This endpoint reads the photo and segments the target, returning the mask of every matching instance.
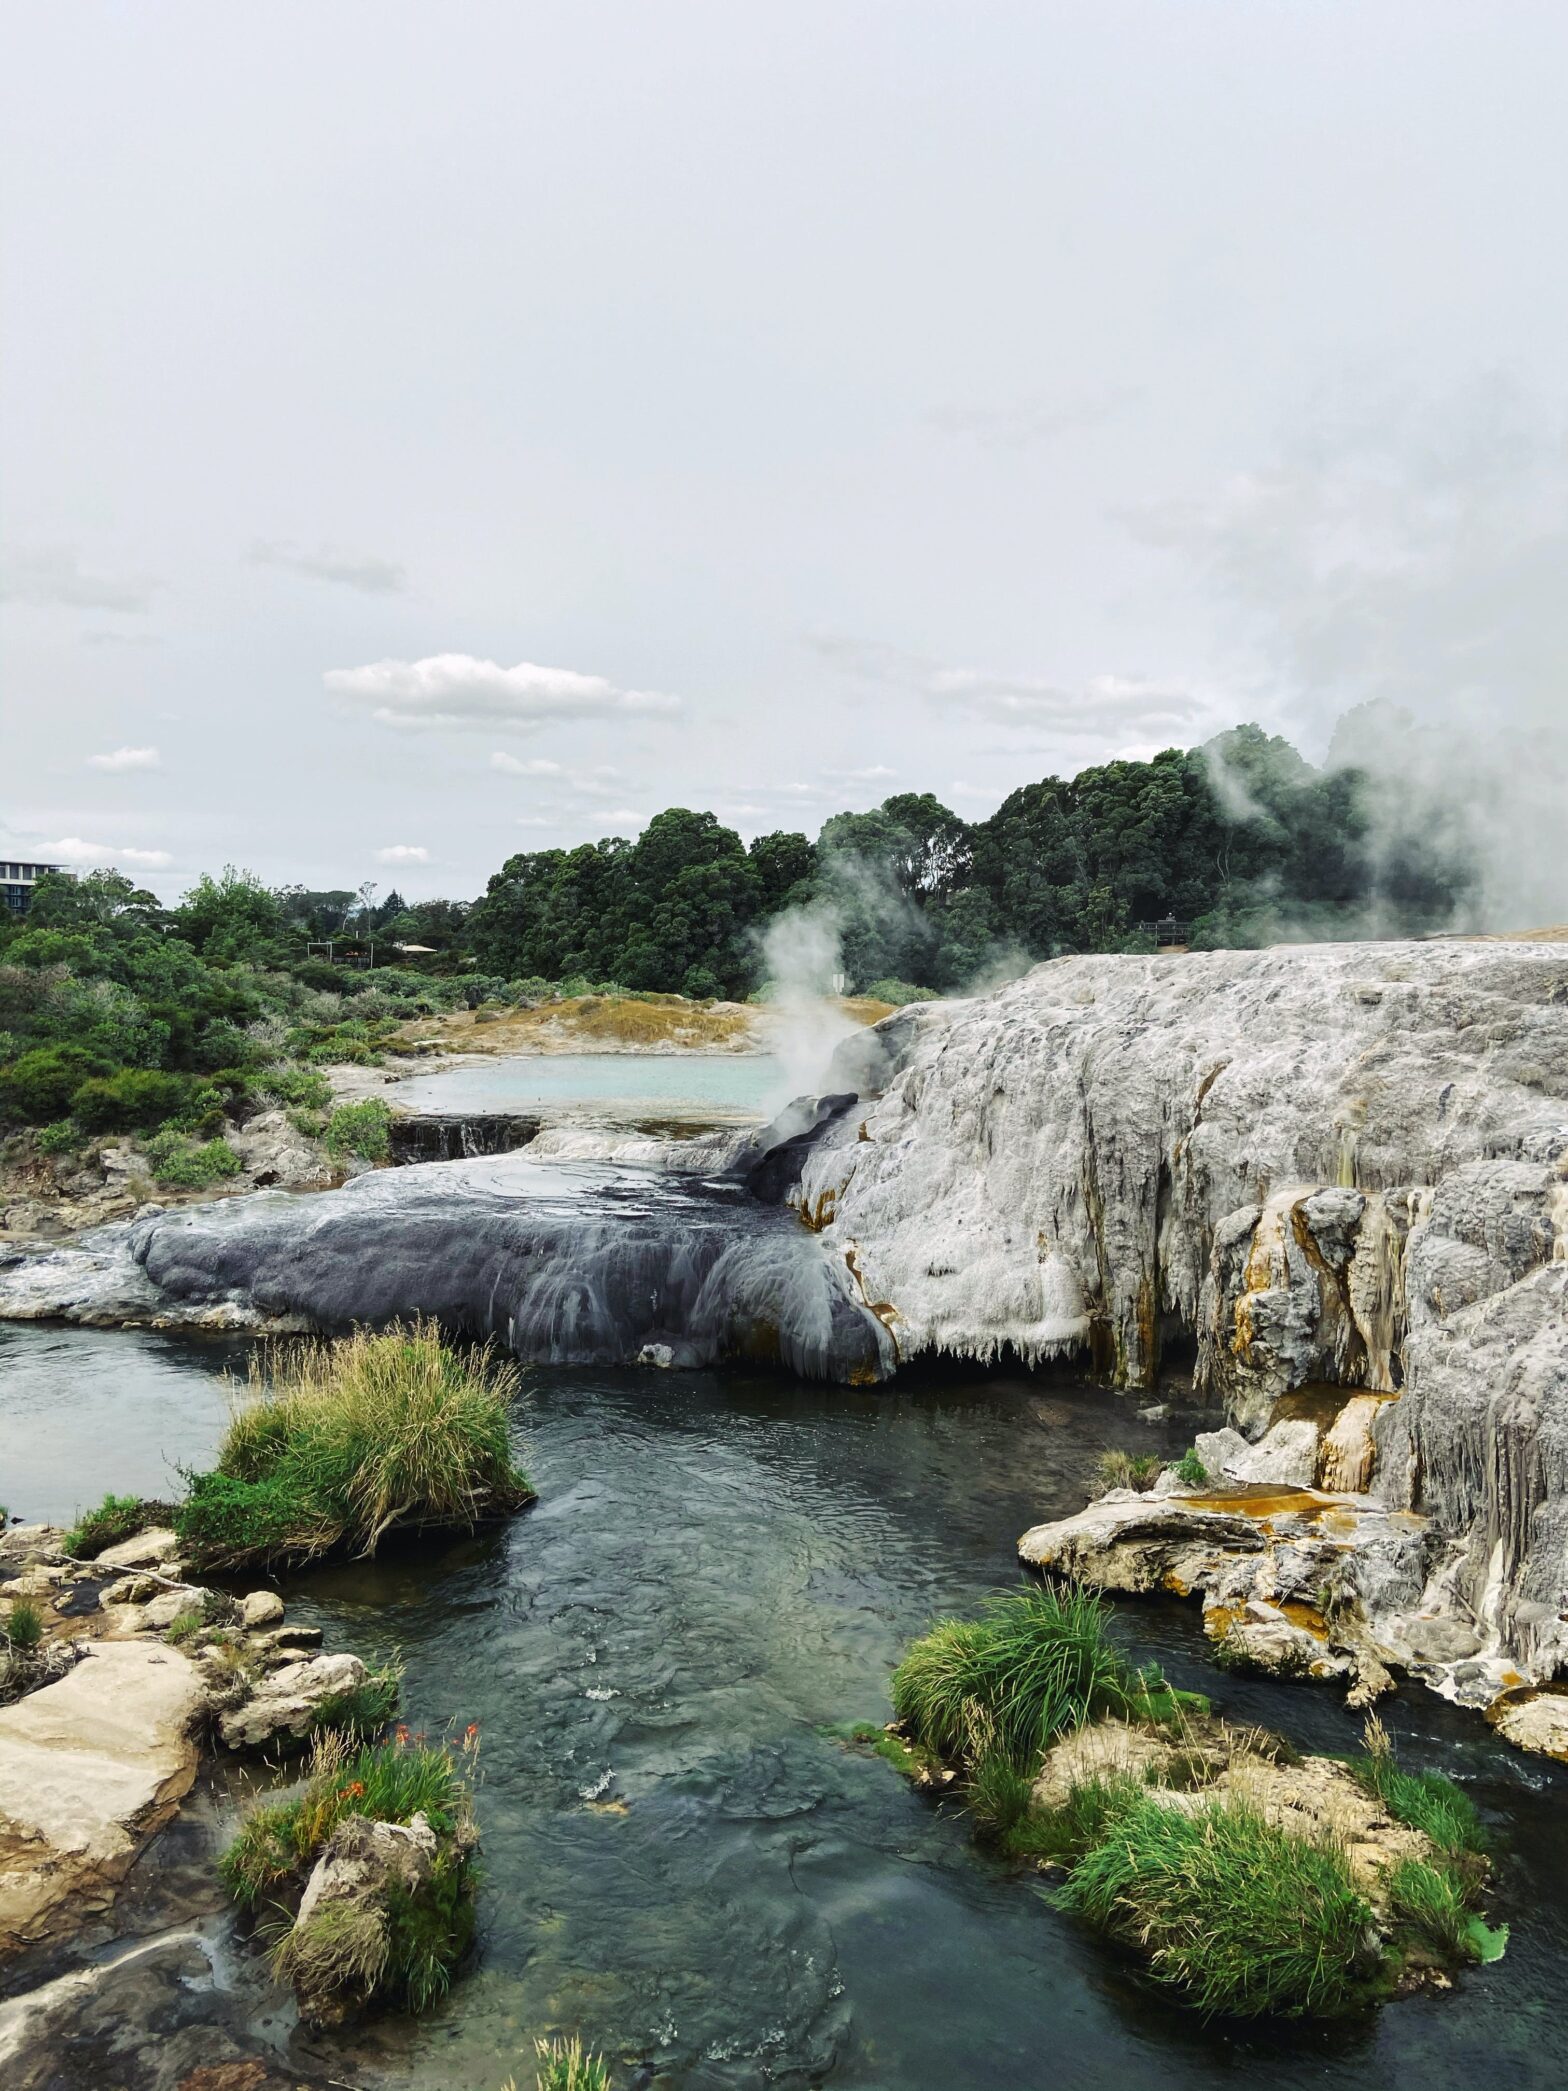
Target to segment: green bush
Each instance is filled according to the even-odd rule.
[[[860,991],[864,998],[882,1002],[898,1007],[940,999],[936,990],[919,986],[897,979],[883,978],[875,981]]]
[[[109,1493],[97,1507],[79,1518],[63,1542],[65,1552],[75,1560],[92,1560],[108,1548],[121,1544],[155,1522],[162,1509],[137,1497],[119,1496]]]
[[[51,1156],[58,1156],[73,1152],[82,1146],[84,1137],[82,1128],[72,1119],[67,1118],[39,1128],[35,1136],[35,1144],[39,1152]]]
[[[29,1124],[55,1123],[68,1114],[74,1094],[87,1078],[104,1072],[104,1063],[98,1056],[71,1044],[57,1043],[33,1047],[0,1071],[0,1114]]]
[[[1194,1446],[1189,1447],[1175,1464],[1176,1476],[1185,1487],[1201,1487],[1208,1484],[1210,1477]]]
[[[980,1620],[941,1622],[911,1647],[892,1677],[894,1710],[917,1743],[943,1760],[969,1766],[994,1753],[1020,1774],[1033,1775],[1043,1750],[1060,1734],[1097,1715],[1127,1709],[1139,1692],[1139,1680],[1108,1636],[1108,1608],[1089,1592],[1032,1587],[995,1599]]]
[[[315,1069],[280,1064],[269,1068],[255,1079],[254,1085],[260,1094],[282,1105],[317,1112],[325,1112],[330,1109],[332,1098],[331,1084],[327,1077]]]
[[[37,1603],[28,1597],[18,1597],[12,1601],[4,1621],[5,1638],[11,1654],[24,1659],[35,1653],[43,1638],[43,1618]]]
[[[94,1077],[82,1083],[71,1098],[71,1114],[84,1128],[94,1132],[130,1130],[159,1124],[184,1110],[190,1103],[193,1085],[181,1076],[143,1068],[126,1068],[106,1077]]]
[[[164,1187],[200,1189],[242,1174],[243,1164],[235,1152],[221,1137],[199,1142],[178,1128],[166,1126],[145,1144],[145,1152],[156,1182]]]
[[[216,1472],[190,1477],[190,1497],[175,1520],[182,1543],[195,1563],[229,1568],[281,1559],[306,1560],[338,1548],[369,1555],[392,1527],[467,1527],[519,1508],[533,1494],[527,1477],[512,1461],[508,1409],[518,1384],[517,1369],[486,1348],[471,1354],[448,1347],[434,1324],[417,1322],[343,1340],[274,1351],[267,1367],[251,1366],[256,1401],[236,1412],[219,1453]]]
[[[384,1162],[389,1155],[391,1114],[387,1105],[379,1099],[373,1098],[340,1106],[331,1113],[324,1132],[324,1143],[329,1153],[339,1157],[350,1155],[372,1162]]]
[[[1232,1797],[1188,1812],[1140,1794],[1112,1813],[1105,1838],[1074,1865],[1061,1892],[1062,1904],[1147,1956],[1151,1975],[1205,2013],[1242,2017],[1334,2013],[1357,2001],[1372,1970],[1367,1949],[1372,1911],[1354,1887],[1342,1852],[1289,1834]]]

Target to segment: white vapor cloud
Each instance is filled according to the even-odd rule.
[[[950,403],[931,408],[925,418],[929,425],[948,434],[970,438],[984,447],[995,449],[1020,449],[1076,431],[1100,426],[1138,402],[1144,396],[1140,386],[1111,386],[1077,400],[1053,405],[1044,401],[1028,401],[1002,406]]]
[[[379,848],[375,853],[377,862],[389,865],[425,865],[431,861],[431,853],[427,846],[401,844]]]
[[[350,702],[369,705],[376,722],[405,730],[454,729],[528,731],[547,723],[624,714],[666,716],[680,710],[680,699],[658,693],[623,689],[598,676],[523,662],[509,668],[465,654],[450,653],[409,661],[393,659],[327,672],[323,681],[329,694]]]
[[[103,771],[120,772],[153,770],[162,767],[160,751],[155,747],[127,747],[87,757],[87,766]]]
[[[81,868],[112,865],[148,869],[167,868],[175,862],[170,852],[94,842],[77,837],[67,837],[50,844],[40,853],[43,859]]]
[[[79,553],[70,546],[10,550],[0,562],[0,600],[36,607],[73,607],[137,613],[146,611],[155,583],[144,577],[111,578],[84,570]]]
[[[249,555],[251,562],[285,570],[310,578],[372,594],[402,593],[406,587],[406,574],[401,564],[371,555],[353,555],[324,545],[313,552],[291,544],[259,541],[252,545]]]

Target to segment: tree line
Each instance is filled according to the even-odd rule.
[[[467,915],[461,938],[486,974],[582,979],[699,996],[744,995],[767,976],[766,931],[789,910],[813,912],[839,941],[848,986],[899,983],[952,993],[993,971],[1070,952],[1136,950],[1154,943],[1146,925],[1171,916],[1188,925],[1196,948],[1311,938],[1419,932],[1446,923],[1474,890],[1476,870],[1450,845],[1387,831],[1382,781],[1357,768],[1316,769],[1286,741],[1244,724],[1196,750],[1167,749],[1147,761],[1118,761],[1019,788],[987,819],[969,823],[930,794],[897,794],[870,812],[833,815],[816,838],[780,830],[747,843],[710,813],[672,807],[656,816],[639,836],[517,854],[506,861]]]

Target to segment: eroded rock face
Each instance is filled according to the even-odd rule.
[[[344,1652],[287,1663],[267,1676],[251,1698],[220,1715],[219,1733],[223,1742],[232,1749],[260,1749],[283,1742],[304,1740],[317,1723],[323,1703],[362,1686],[367,1678],[366,1666],[358,1657]]]
[[[1196,1345],[1195,1384],[1240,1436],[1255,1441],[1305,1389],[1344,1390],[1320,1422],[1315,1475],[1305,1476],[1305,1435],[1274,1472],[1423,1516],[1430,1590],[1399,1575],[1410,1616],[1443,1616],[1476,1628],[1483,1653],[1544,1679],[1568,1664],[1568,961],[1554,945],[1437,942],[1053,962],[986,999],[905,1010],[885,1060],[883,1096],[841,1119],[806,1156],[798,1192],[907,1356],[923,1351],[1083,1358],[1117,1385],[1151,1386],[1173,1335]],[[1368,1616],[1388,1614],[1387,1590],[1349,1591]],[[1356,1554],[1353,1574],[1369,1577],[1375,1555]],[[1248,1471],[1230,1440],[1221,1466]]]
[[[340,2025],[370,2003],[385,1970],[388,1955],[386,1903],[390,1888],[415,1898],[429,1886],[440,1844],[424,1814],[417,1814],[405,1825],[351,1816],[339,1824],[310,1874],[286,1950],[286,1965],[303,2019],[316,2026]]]

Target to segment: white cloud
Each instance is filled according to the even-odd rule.
[[[118,865],[148,869],[168,868],[175,861],[169,852],[93,842],[76,837],[67,837],[48,845],[41,853],[44,859],[76,867]]]
[[[250,549],[251,563],[267,565],[367,593],[402,593],[406,587],[406,574],[401,564],[371,555],[353,555],[324,545],[313,552],[287,543],[256,542]]]
[[[104,771],[119,772],[152,770],[162,767],[160,751],[155,747],[127,747],[87,757],[87,766]]]
[[[144,577],[111,578],[84,571],[79,553],[70,546],[54,546],[8,552],[0,563],[0,599],[34,607],[74,607],[138,613],[147,610],[154,582]]]
[[[897,778],[898,772],[886,765],[875,764],[855,769],[825,769],[820,773],[824,779],[841,784],[890,782]]]
[[[409,661],[391,659],[325,673],[324,684],[330,695],[369,706],[376,722],[403,729],[530,730],[548,722],[618,715],[668,715],[680,709],[680,699],[659,693],[622,689],[602,677],[524,662],[509,668],[465,654],[451,653]]]
[[[496,752],[491,754],[489,766],[494,770],[508,774],[538,779],[564,780],[567,773],[564,765],[548,758],[521,759],[507,752]]]
[[[1033,675],[1013,675],[967,666],[949,666],[887,644],[823,635],[811,642],[820,655],[849,673],[918,694],[940,710],[985,718],[1018,728],[1047,729],[1072,736],[1102,738],[1109,728],[1155,736],[1192,736],[1214,715],[1214,700],[1180,681],[1101,674],[1075,686]]]
[[[431,862],[431,852],[426,846],[399,844],[379,848],[375,854],[378,862],[389,865],[423,865]]]
[[[1100,426],[1118,416],[1143,396],[1141,387],[1111,386],[1073,401],[1056,403],[1040,400],[997,406],[950,403],[932,408],[926,416],[928,424],[946,433],[970,438],[986,448],[1018,449],[1084,429]]]

